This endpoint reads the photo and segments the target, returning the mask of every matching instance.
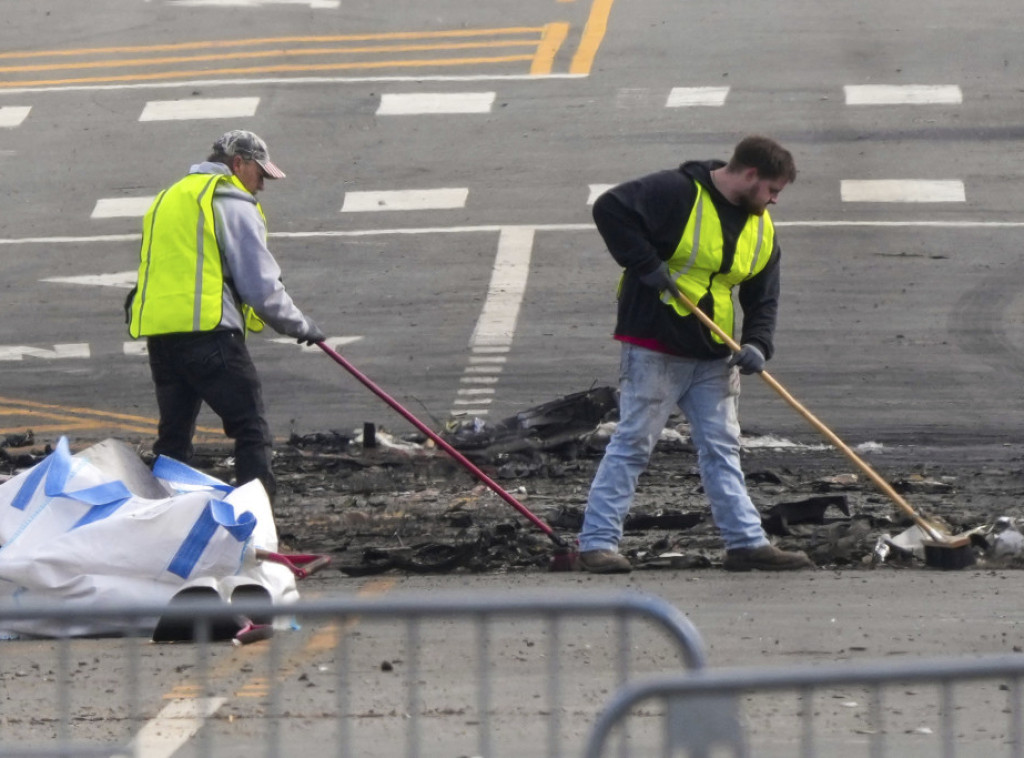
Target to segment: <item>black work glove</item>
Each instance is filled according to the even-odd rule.
[[[305,335],[297,339],[298,344],[312,345],[324,341],[327,337],[311,319],[306,318],[306,331]]]
[[[752,344],[748,343],[743,345],[740,351],[733,354],[728,363],[729,366],[737,366],[742,374],[760,373],[764,370],[766,362],[766,358],[759,348]]]
[[[676,283],[672,278],[670,274],[669,268],[666,262],[662,262],[655,270],[647,274],[641,275],[638,277],[641,283],[645,285],[661,291],[667,290],[672,294],[676,296],[680,294]]]

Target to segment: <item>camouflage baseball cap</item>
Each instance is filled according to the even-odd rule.
[[[244,130],[231,130],[222,135],[214,144],[213,148],[216,153],[229,157],[237,155],[256,162],[260,165],[266,177],[272,179],[280,179],[286,176],[269,158],[268,150],[265,142],[253,132]]]

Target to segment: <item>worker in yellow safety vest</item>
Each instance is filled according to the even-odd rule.
[[[266,243],[266,220],[256,194],[264,188],[264,179],[283,179],[285,175],[270,159],[265,141],[250,131],[232,129],[217,140],[206,160],[192,166],[188,175],[158,195],[145,215],[137,284],[125,302],[129,333],[134,338],[145,338],[160,418],[154,453],[187,462],[192,458],[196,420],[203,401],[221,418],[226,435],[234,440],[236,484],[259,479],[272,500],[277,489],[271,465],[272,437],[266,420],[261,384],[245,342],[246,331],[262,329],[264,323],[308,346],[326,339],[317,325],[296,306],[281,281],[281,271]]]
[[[771,545],[746,488],[739,457],[738,374],[761,372],[773,352],[780,279],[780,250],[768,208],[797,174],[792,154],[772,139],[754,135],[739,141],[730,160],[692,161],[615,186],[595,200],[592,216],[614,260],[622,267],[615,338],[621,342],[619,421],[592,482],[579,539],[581,569],[596,573],[627,573],[633,564],[617,550],[640,475],[645,469],[662,430],[676,406],[684,412],[697,453],[700,475],[713,518],[725,542],[725,570],[789,570],[815,566],[803,552],[786,552]],[[679,300],[682,293],[730,336],[734,336],[734,293],[743,311],[740,351],[735,354]]]

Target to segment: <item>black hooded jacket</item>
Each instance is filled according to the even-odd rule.
[[[673,354],[696,359],[722,358],[731,354],[728,347],[713,341],[709,332],[693,315],[682,317],[670,306],[661,302],[658,291],[641,283],[639,277],[652,272],[663,262],[672,257],[681,238],[696,198],[695,180],[709,192],[721,222],[724,240],[722,270],[728,270],[731,265],[737,239],[749,217],[747,211],[729,202],[714,186],[709,172],[724,165],[720,160],[683,163],[678,169],[661,171],[618,185],[601,195],[593,205],[593,216],[598,230],[616,262],[625,269],[620,291],[615,337]],[[770,260],[761,272],[738,285],[738,298],[743,314],[740,344],[755,343],[769,359],[774,351],[773,337],[776,323],[780,285],[780,250],[776,238]]]

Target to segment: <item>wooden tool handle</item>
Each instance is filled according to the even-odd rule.
[[[766,371],[761,371],[760,376],[773,389],[795,410],[853,462],[873,483],[918,525],[932,540],[941,542],[946,539],[935,526],[926,521],[893,487],[847,445],[828,427],[791,395],[777,380]],[[742,349],[740,345],[706,314],[682,293],[676,293],[674,297],[734,352],[738,353]]]

